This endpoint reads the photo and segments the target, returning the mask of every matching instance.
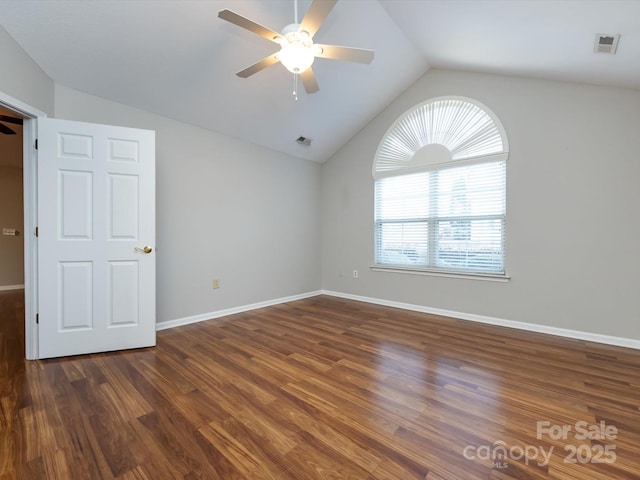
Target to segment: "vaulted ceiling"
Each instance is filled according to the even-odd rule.
[[[0,0],[0,23],[53,80],[62,85],[235,137],[304,159],[323,162],[430,67],[494,73],[626,87],[640,90],[640,0],[340,0],[315,36],[315,42],[375,49],[374,63],[366,65],[317,58],[313,66],[321,91],[308,95],[300,88],[297,102],[293,96],[293,75],[277,64],[244,80],[234,74],[277,50],[275,44],[216,17],[219,10],[228,8],[276,31],[294,21],[294,0],[19,0]],[[594,39],[597,33],[621,34],[617,55],[594,54]],[[299,0],[300,17],[306,12],[311,0]],[[299,135],[312,139],[310,147],[295,143]]]

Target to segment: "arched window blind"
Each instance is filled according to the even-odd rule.
[[[474,100],[456,97],[444,97],[425,102],[408,111],[393,124],[381,141],[373,165],[375,184],[375,265],[381,267],[396,267],[414,270],[430,270],[450,272],[504,275],[504,260],[506,201],[506,164],[508,148],[504,130],[496,117],[485,107]]]

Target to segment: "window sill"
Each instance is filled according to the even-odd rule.
[[[441,271],[398,266],[371,265],[371,270],[373,271],[419,275],[434,276],[438,277],[466,279],[499,282],[506,282],[510,281],[510,277],[504,274],[496,274],[472,272]]]

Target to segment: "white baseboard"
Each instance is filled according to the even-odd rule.
[[[586,341],[640,350],[640,340],[580,331],[517,321],[423,306],[333,291],[321,290],[302,294],[265,301],[252,304],[162,322],[155,325],[157,331],[178,327],[270,306],[294,301],[321,295],[326,295],[408,310],[498,326]],[[8,289],[7,287],[0,287],[0,289]],[[22,285],[15,288],[24,288]]]
[[[315,291],[302,294],[265,301],[247,305],[217,311],[168,321],[161,322],[156,324],[156,330],[158,331],[218,318],[230,315],[249,311],[275,305],[317,296],[324,292],[319,291]]]
[[[0,286],[0,291],[17,290],[23,289],[25,288],[24,284],[20,285],[12,285]]]
[[[444,316],[481,323],[558,336],[586,341],[636,349],[640,350],[640,340],[606,335],[580,331],[510,320],[428,307],[362,296],[323,290],[321,293],[326,295],[408,310]]]

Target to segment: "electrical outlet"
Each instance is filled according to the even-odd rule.
[[[353,270],[353,278],[357,278],[359,277],[359,273],[358,270]]]
[[[218,279],[213,279],[212,282],[212,288],[215,289],[219,289],[220,287],[220,280]]]

